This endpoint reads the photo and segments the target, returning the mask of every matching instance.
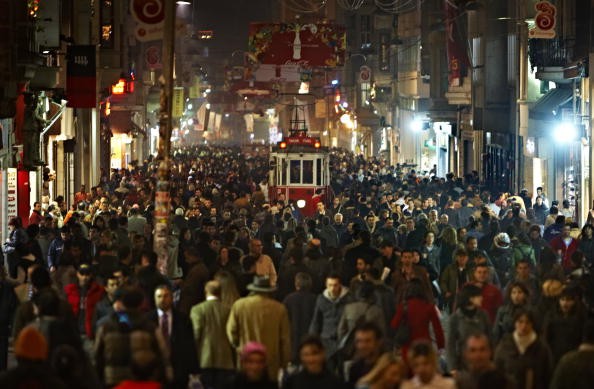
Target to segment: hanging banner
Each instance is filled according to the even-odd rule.
[[[135,35],[139,41],[147,41],[163,39],[163,31],[165,12],[163,0],[131,0],[129,8],[133,18],[136,22]]]
[[[70,45],[67,50],[67,83],[66,87],[67,101],[67,106],[73,108],[95,108],[97,104],[96,79],[96,49],[94,45]]]
[[[343,66],[345,61],[346,43],[346,31],[344,26],[332,24],[269,23],[251,23],[249,31],[249,52],[255,56],[260,64],[285,65],[298,65],[302,67],[330,67]]]
[[[172,106],[172,117],[177,118],[181,117],[183,115],[184,107],[184,88],[182,87],[175,87],[173,91]]]
[[[10,219],[18,216],[18,193],[17,172],[17,168],[8,168],[7,171],[7,218]]]
[[[554,5],[547,1],[538,1],[535,5],[536,14],[534,20],[534,27],[529,30],[529,38],[548,39],[553,39],[556,35],[555,29],[556,23],[556,15],[557,11]]]
[[[461,12],[458,6],[451,0],[444,0],[445,23],[446,39],[446,47],[448,62],[448,83],[450,87],[458,87],[462,85],[462,78],[465,74],[466,67],[469,63],[468,57],[465,48],[465,43],[460,41],[460,37],[462,36],[457,24]]]

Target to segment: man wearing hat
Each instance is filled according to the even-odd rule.
[[[77,282],[65,286],[64,291],[68,302],[76,319],[83,343],[86,351],[90,352],[92,345],[91,341],[94,337],[94,332],[93,319],[97,305],[103,296],[104,292],[104,288],[93,280],[91,268],[88,264],[81,264],[77,270]]]
[[[276,287],[271,285],[269,277],[256,275],[252,283],[247,286],[248,290],[252,292],[249,296],[237,300],[233,305],[227,323],[227,335],[232,345],[239,351],[250,341],[256,341],[262,343],[271,355],[277,356],[269,361],[268,366],[269,376],[273,378],[277,377],[279,369],[285,367],[290,360],[291,353],[290,328],[287,310],[283,305],[272,298],[272,294],[276,291]]]
[[[15,342],[14,351],[18,364],[17,366],[0,374],[0,388],[22,388],[59,389],[67,387],[45,363],[48,357],[49,350],[47,342],[39,330],[29,326],[22,330]]]

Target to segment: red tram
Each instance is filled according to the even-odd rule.
[[[322,146],[319,138],[307,136],[307,129],[290,130],[290,135],[273,147],[270,154],[270,162],[269,193],[271,200],[293,201],[303,216],[312,216],[316,211],[318,202],[326,204],[330,199],[330,162],[328,149]]]

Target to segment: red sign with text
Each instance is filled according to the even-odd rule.
[[[251,23],[249,34],[249,50],[261,64],[284,65],[298,65],[305,68],[314,67],[335,67],[344,65],[346,44],[346,32],[344,26],[332,24],[269,23],[268,23]]]

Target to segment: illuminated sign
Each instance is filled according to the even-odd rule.
[[[295,137],[287,137],[280,143],[279,147],[282,149],[286,148],[289,145],[293,145],[312,146],[316,148],[320,148],[321,146],[320,140],[318,138],[306,137],[297,136]]]
[[[111,89],[111,93],[114,95],[121,95],[125,93],[126,93],[126,80],[122,78],[120,78],[116,84],[112,85]]]

